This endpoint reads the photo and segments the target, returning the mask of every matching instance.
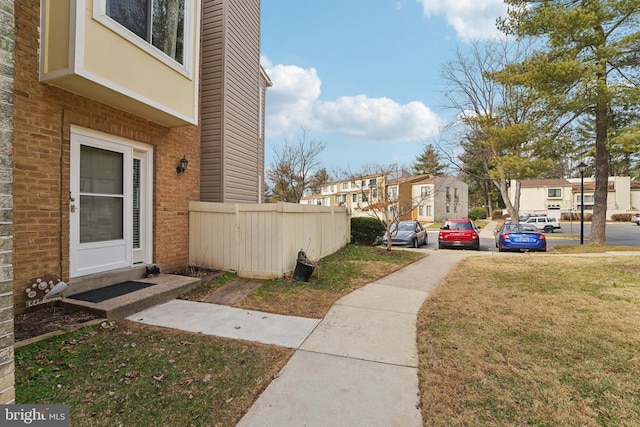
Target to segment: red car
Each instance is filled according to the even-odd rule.
[[[474,224],[473,221],[467,218],[468,219],[449,219],[444,221],[438,235],[438,246],[440,250],[448,247],[454,247],[469,248],[477,250],[480,250],[480,240],[477,228]]]

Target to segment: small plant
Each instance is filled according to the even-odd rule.
[[[351,219],[351,240],[353,244],[371,246],[375,244],[378,239],[386,232],[386,226],[379,220],[372,217],[355,217]]]
[[[486,219],[487,217],[487,211],[485,208],[481,207],[476,207],[469,212],[469,218],[474,221],[475,221],[479,219]]]

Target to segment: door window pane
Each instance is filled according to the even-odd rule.
[[[80,243],[88,243],[123,239],[123,199],[118,197],[112,197],[90,196],[84,195],[80,197]]]
[[[124,154],[88,146],[80,146],[80,243],[87,243],[123,239],[123,217],[124,211],[123,196],[123,164]]]
[[[98,148],[86,146],[81,146],[80,179],[80,193],[114,194],[123,195],[123,154]]]

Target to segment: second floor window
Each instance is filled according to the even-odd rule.
[[[185,0],[106,0],[106,15],[133,33],[158,49],[179,63],[184,65],[184,54]]]
[[[554,188],[556,189],[550,188],[548,190],[548,198],[561,198],[561,189],[559,188]]]

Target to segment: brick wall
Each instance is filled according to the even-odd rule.
[[[153,262],[162,264],[164,273],[186,267],[188,260],[188,201],[199,199],[199,130],[196,126],[170,129],[67,91],[39,82],[38,74],[39,20],[39,0],[25,0],[16,3],[15,10],[16,27],[15,38],[16,54],[14,130],[14,240],[14,289],[15,293],[14,308],[17,313],[24,311],[24,287],[29,279],[49,273],[55,274],[65,281],[69,279],[69,226],[70,126],[76,125],[148,144],[154,146],[153,219],[154,246]],[[178,175],[175,169],[179,159],[186,154],[190,164],[186,173]]]
[[[15,398],[14,385],[14,366],[13,303],[13,292],[12,247],[13,236],[12,163],[13,107],[12,103],[13,95],[14,18],[13,1],[7,0],[0,0],[0,154],[0,330],[0,404],[14,403]]]

